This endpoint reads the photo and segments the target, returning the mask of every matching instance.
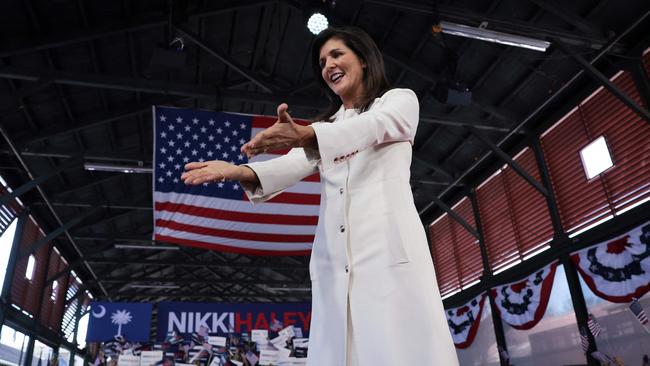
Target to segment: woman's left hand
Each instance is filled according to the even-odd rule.
[[[249,158],[270,151],[296,147],[313,147],[316,143],[315,131],[309,126],[303,126],[295,123],[287,111],[288,105],[284,103],[277,107],[278,119],[275,124],[262,132],[258,133],[253,139],[242,146],[241,151],[246,154]]]

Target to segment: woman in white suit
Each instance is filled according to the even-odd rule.
[[[278,107],[278,121],[270,128],[258,134],[241,148],[249,157],[269,151],[292,147],[287,155],[271,160],[238,166],[221,161],[188,164],[182,178],[188,185],[223,180],[239,180],[253,203],[265,201],[315,172],[320,172],[322,188],[319,221],[311,255],[310,270],[312,285],[312,314],[308,360],[309,366],[387,366],[391,365],[456,366],[458,362],[440,297],[426,237],[414,204],[409,182],[412,146],[419,119],[419,104],[416,96],[410,89],[389,89],[380,52],[370,37],[357,27],[327,28],[317,36],[312,51],[312,65],[322,87],[330,98],[331,104],[322,121],[303,126],[294,123],[284,103]]]

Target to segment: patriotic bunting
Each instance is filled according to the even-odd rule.
[[[491,290],[491,294],[495,300],[499,314],[504,321],[516,329],[524,330],[529,329],[536,325],[544,315],[550,295],[553,283],[555,271],[557,267],[557,261],[528,276],[525,280],[495,287]]]
[[[650,289],[650,223],[646,223],[615,239],[589,247],[572,254],[571,258],[575,264],[585,282],[595,294],[609,301],[617,303],[626,303],[642,296]]]
[[[446,310],[446,314],[448,323],[452,336],[456,348],[463,349],[469,347],[472,343],[476,335],[479,325],[484,303],[487,294],[483,293],[462,306]]]

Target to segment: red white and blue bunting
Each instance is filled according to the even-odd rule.
[[[522,330],[529,329],[536,325],[544,315],[549,299],[553,283],[555,273],[558,263],[555,262],[534,273],[523,280],[500,286],[491,289],[491,294],[495,301],[499,314],[504,321],[514,328]]]
[[[456,348],[463,349],[469,347],[472,343],[477,333],[479,326],[484,303],[487,295],[483,293],[462,306],[455,308],[447,309],[446,314],[449,328]]]
[[[650,290],[650,222],[646,222],[623,235],[606,242],[600,243],[572,254],[571,258],[578,269],[583,279],[592,291],[600,297],[615,303],[627,303],[641,297]]]

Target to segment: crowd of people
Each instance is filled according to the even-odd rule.
[[[130,342],[121,336],[116,336],[114,340],[94,346],[94,366],[118,366],[120,355],[129,355],[140,356],[143,351],[162,351],[163,358],[151,366],[173,366],[177,364],[190,364],[198,366],[254,366],[259,364],[262,352],[267,351],[277,352],[278,358],[275,364],[301,364],[301,360],[306,360],[308,347],[308,340],[302,337],[302,332],[298,329],[287,331],[289,327],[282,329],[273,327],[264,331],[265,337],[253,339],[250,333],[230,333],[224,337],[224,344],[216,345],[210,342],[210,337],[205,328],[186,336],[174,331],[169,333],[163,342],[149,344]]]

